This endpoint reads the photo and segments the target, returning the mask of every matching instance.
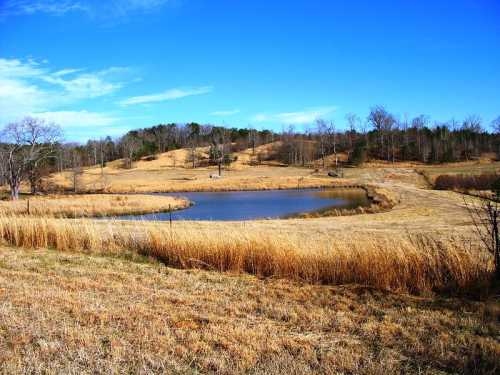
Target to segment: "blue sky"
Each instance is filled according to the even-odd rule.
[[[435,121],[459,120],[470,114],[479,114],[487,126],[500,112],[500,0],[373,1],[363,0],[337,1],[133,0],[86,1],[80,0],[0,0],[0,125],[30,113],[62,124],[68,140],[80,140],[107,135],[117,136],[129,129],[162,123],[195,121],[205,123],[280,129],[291,124],[300,129],[320,117],[335,120],[339,127],[344,126],[346,113],[353,112],[365,119],[371,105],[384,105],[397,116],[427,114]]]

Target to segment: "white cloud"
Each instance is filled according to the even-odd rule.
[[[13,120],[30,112],[44,109],[50,102],[50,95],[37,87],[23,81],[12,79],[8,79],[0,77],[0,120],[5,122]]]
[[[63,69],[53,72],[48,67],[46,63],[41,63],[31,60],[8,59],[0,58],[0,122],[12,121],[29,113],[54,111],[70,104],[74,104],[86,99],[96,98],[111,94],[120,89],[124,84],[117,80],[127,68],[112,67],[101,71],[81,73],[82,69]]]
[[[62,69],[52,74],[52,76],[57,77],[67,76],[68,75],[82,71],[84,69]]]
[[[91,112],[84,110],[79,111],[59,111],[35,113],[31,114],[32,116],[45,119],[46,121],[53,122],[67,129],[82,127],[106,127],[115,124],[119,119],[109,114],[96,112]]]
[[[240,113],[240,111],[239,109],[236,109],[232,110],[227,110],[215,111],[209,114],[212,116],[231,116]]]
[[[72,0],[5,0],[1,6],[0,4],[0,15],[4,16],[19,15],[29,15],[37,13],[44,13],[54,15],[61,15],[75,11],[85,11],[89,8],[80,1]]]
[[[203,86],[205,87],[191,88],[178,88],[170,89],[160,93],[140,96],[136,96],[120,101],[119,104],[126,106],[130,105],[143,104],[166,101],[178,99],[186,97],[191,96],[206,94],[212,92],[213,88],[209,86]]]
[[[59,85],[66,91],[67,95],[76,98],[92,98],[110,94],[122,87],[122,83],[116,83],[108,82],[101,78],[99,72],[95,74],[82,74],[72,79],[67,79],[61,78],[61,75],[47,75],[40,78],[46,82],[55,85]],[[66,73],[65,75],[70,73]]]
[[[26,78],[39,76],[45,73],[45,70],[40,67],[40,64],[35,61],[30,59],[24,62],[20,60],[16,59],[8,59],[0,58],[0,76],[12,79],[13,78],[17,78],[19,77]]]
[[[57,16],[61,16],[71,12],[78,12],[83,13],[93,18],[108,18],[125,17],[133,13],[145,13],[157,10],[171,2],[171,0],[110,0],[89,2],[81,0],[3,0],[0,5],[0,17],[16,16],[21,15],[31,15],[41,13]]]
[[[335,111],[337,107],[331,106],[326,107],[320,107],[312,109],[308,109],[303,111],[291,112],[284,112],[280,113],[272,114],[261,113],[254,116],[252,120],[256,122],[271,122],[294,125],[299,125],[311,123],[320,118],[329,115]]]

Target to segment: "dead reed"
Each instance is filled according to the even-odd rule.
[[[25,214],[29,211],[30,215],[41,216],[70,217],[91,217],[138,214],[160,212],[164,212],[170,209],[174,210],[188,207],[190,203],[187,199],[167,196],[149,195],[122,195],[100,194],[90,194],[88,195],[52,195],[32,197],[26,200],[8,201],[0,201],[0,214]]]
[[[0,219],[0,238],[5,244],[27,248],[53,248],[63,251],[78,251],[116,253],[126,250],[157,258],[169,266],[181,268],[200,268],[224,272],[247,273],[263,277],[283,278],[311,283],[330,285],[352,283],[371,286],[381,289],[418,294],[432,291],[467,290],[483,283],[489,278],[492,268],[486,256],[477,249],[471,249],[460,239],[437,240],[427,236],[416,236],[384,237],[369,235],[332,236],[327,243],[307,242],[301,239],[278,234],[272,236],[255,233],[245,233],[229,229],[217,234],[208,230],[184,229],[170,230],[168,226],[146,223],[135,223],[130,227],[114,221],[102,222],[25,217],[2,215]]]

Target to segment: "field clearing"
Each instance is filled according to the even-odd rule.
[[[289,166],[281,166],[277,163],[270,161],[255,165],[257,155],[271,152],[275,144],[271,143],[257,147],[254,154],[252,148],[236,153],[237,161],[223,169],[222,178],[210,178],[219,173],[216,166],[192,168],[190,163],[184,161],[188,158],[189,150],[185,149],[176,150],[157,155],[157,159],[149,160],[143,159],[135,162],[132,169],[122,169],[123,160],[108,163],[105,168],[94,167],[86,168],[78,178],[78,192],[110,192],[114,193],[145,192],[158,192],[256,190],[305,188],[324,187],[357,183],[371,183],[375,181],[394,180],[409,171],[417,171],[425,176],[427,180],[413,176],[412,183],[424,188],[440,174],[478,174],[486,172],[500,172],[500,162],[492,162],[491,159],[485,158],[475,161],[434,165],[412,162],[392,163],[384,161],[374,161],[367,163],[362,167],[352,168],[345,168],[343,178],[332,178],[326,174],[334,166],[332,154],[327,157],[327,166],[325,170],[319,168],[321,160],[314,162],[317,168]],[[54,191],[62,190],[69,191],[73,189],[74,176],[70,170],[50,176],[43,182],[46,189]],[[200,157],[207,157],[208,147],[196,150]],[[345,160],[345,155],[339,154],[339,160]],[[409,173],[402,178],[408,183]]]
[[[490,300],[479,302],[448,297],[432,298],[399,295],[354,285],[332,287],[310,285],[282,280],[260,280],[251,276],[224,274],[197,270],[193,271],[171,269],[157,262],[131,254],[110,257],[42,250],[30,251],[0,247],[0,372],[5,373],[159,373],[252,373],[256,374],[343,373],[370,374],[406,373],[423,374],[448,373],[497,374],[500,349],[498,338],[500,312],[498,301]]]
[[[263,165],[254,167],[225,169],[222,178],[210,178],[210,175],[217,175],[217,167],[195,168],[197,169],[167,167],[159,169],[132,169],[128,170],[108,168],[105,172],[104,182],[99,168],[86,169],[79,179],[78,192],[91,192],[100,191],[116,193],[141,192],[209,191],[246,190],[259,190],[300,188],[307,188],[329,186],[336,182],[324,174],[316,174],[312,169],[291,167],[280,167]],[[71,172],[64,172],[51,177],[46,183],[49,190],[72,190],[73,178]]]
[[[110,195],[89,194],[85,195],[59,195],[39,196],[29,197],[29,200],[23,199],[16,201],[0,201],[0,215],[12,215],[27,214],[28,206],[30,215],[40,216],[73,217],[92,217],[105,216],[138,214],[154,212],[164,212],[170,209],[175,210],[185,208],[191,205],[189,201],[181,198],[162,196],[138,195]]]

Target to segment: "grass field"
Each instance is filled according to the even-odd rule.
[[[41,250],[33,251],[0,247],[0,373],[176,373],[180,374],[213,373],[294,374],[313,373],[390,374],[401,373],[424,374],[458,373],[497,374],[500,345],[498,339],[500,308],[495,300],[474,301],[447,297],[415,297],[376,290],[358,285],[317,286],[275,279],[262,280],[249,276],[171,269],[155,261],[129,253],[118,256],[100,256]]]
[[[350,216],[240,222],[204,222],[144,223],[86,219],[68,220],[48,217],[0,215],[0,368],[0,372],[53,373],[139,372],[196,373],[341,373],[366,374],[409,373],[422,374],[457,373],[497,374],[498,370],[500,305],[495,287],[489,283],[493,262],[480,247],[461,193],[431,190],[426,178],[415,171],[423,166],[410,164],[370,163],[360,168],[345,168],[344,179],[327,178],[326,171],[273,165],[249,166],[252,154],[244,150],[238,162],[219,179],[208,178],[215,168],[192,168],[179,164],[183,150],[161,155],[157,160],[139,162],[128,171],[111,162],[106,168],[102,187],[98,183],[103,171],[93,168],[86,170],[79,183],[83,191],[149,191],[239,190],[341,185],[368,185],[394,204],[390,211]],[[63,210],[81,197],[80,208],[91,211],[93,196],[80,195],[76,197],[42,198],[45,212]],[[431,174],[471,172],[496,169],[496,163],[464,163],[424,168]],[[50,183],[61,188],[70,188],[71,172],[52,176]],[[165,203],[152,196],[151,210]],[[143,196],[131,195],[141,207]]]
[[[91,192],[100,191],[117,193],[136,192],[208,191],[243,190],[256,190],[323,187],[337,183],[334,179],[328,177],[326,171],[317,172],[313,169],[305,168],[277,166],[277,162],[254,166],[250,165],[251,161],[257,157],[249,149],[236,154],[237,161],[224,169],[222,178],[210,178],[210,175],[216,175],[218,171],[217,166],[192,168],[190,163],[186,162],[188,150],[180,149],[159,155],[157,159],[148,161],[142,160],[135,162],[132,169],[125,169],[121,167],[124,161],[118,160],[110,163],[103,169],[95,167],[85,169],[78,179],[78,192]],[[71,170],[54,175],[45,181],[46,188],[50,190],[72,190],[74,180]],[[272,144],[258,147],[256,153],[272,148]],[[207,148],[199,148],[198,153],[206,156]]]
[[[275,277],[312,283],[333,285],[349,283],[356,283],[386,290],[418,294],[439,291],[469,292],[478,289],[478,285],[486,285],[492,270],[491,263],[476,245],[471,248],[464,243],[465,237],[451,237],[444,240],[425,235],[378,236],[367,234],[328,234],[316,237],[314,242],[307,241],[307,237],[260,231],[240,230],[228,224],[217,229],[188,227],[189,223],[171,228],[167,225],[144,223],[98,222],[89,220],[71,221],[58,219],[0,216],[0,238],[5,244],[26,248],[52,248],[61,251],[79,251],[110,254],[132,251],[138,254],[154,257],[169,266],[180,268],[200,268],[224,272],[247,273],[262,277]]]
[[[0,214],[9,215],[27,214],[29,208],[29,214],[37,216],[76,217],[91,217],[147,213],[154,212],[164,212],[170,209],[175,210],[188,207],[190,203],[188,200],[180,198],[163,196],[135,195],[108,195],[88,194],[86,195],[57,195],[26,197],[17,201],[0,201]]]

